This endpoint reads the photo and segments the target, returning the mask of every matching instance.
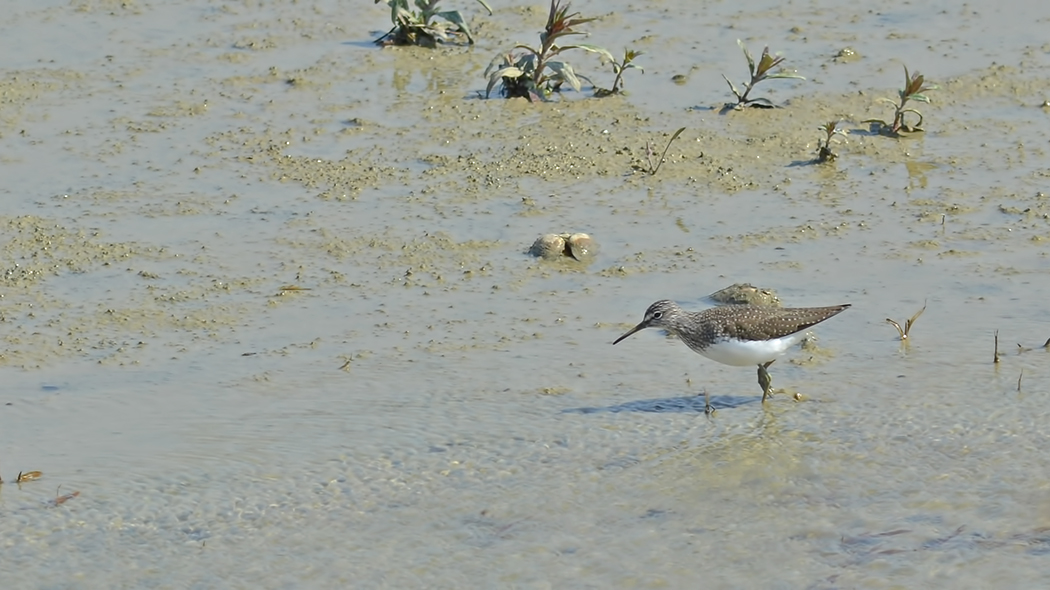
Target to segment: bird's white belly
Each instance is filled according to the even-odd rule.
[[[747,341],[731,339],[723,339],[701,350],[696,350],[702,355],[717,362],[733,366],[750,366],[762,364],[774,360],[803,339],[805,331],[787,336],[770,340]]]

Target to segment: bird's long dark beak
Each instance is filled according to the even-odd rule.
[[[650,326],[647,321],[643,321],[633,328],[627,332],[622,335],[613,342],[613,346],[614,345],[639,331],[640,331]]]

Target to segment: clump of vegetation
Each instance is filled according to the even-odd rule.
[[[545,100],[552,92],[559,91],[563,84],[567,84],[576,91],[580,91],[582,86],[581,79],[591,81],[576,73],[571,65],[560,58],[561,54],[571,49],[579,49],[598,54],[612,63],[616,61],[609,51],[598,46],[580,43],[565,45],[557,45],[559,40],[572,35],[587,35],[583,32],[575,30],[576,26],[595,20],[594,18],[580,18],[579,12],[569,13],[569,3],[561,4],[560,0],[552,0],[546,27],[540,34],[540,44],[538,48],[518,44],[514,49],[523,49],[523,53],[502,55],[493,60],[484,73],[489,79],[485,95],[489,95],[497,83],[502,83],[501,92],[504,97],[524,97],[531,102],[535,96]]]
[[[911,133],[922,132],[923,115],[917,110],[906,106],[909,101],[917,101],[929,104],[931,100],[924,93],[939,88],[935,85],[926,86],[924,76],[917,72],[911,75],[906,65],[904,67],[905,79],[905,87],[898,91],[899,103],[889,98],[880,98],[879,101],[889,103],[895,110],[893,121],[889,124],[879,119],[870,119],[863,122],[872,125],[872,130],[881,134],[893,137],[898,137]],[[905,123],[905,116],[908,112],[918,116],[918,121],[914,126],[910,126]]]
[[[634,68],[644,72],[642,67],[632,63],[634,59],[643,54],[643,52],[633,50],[625,49],[623,59],[619,62],[613,61],[612,65],[615,78],[611,88],[607,89],[600,88],[596,90],[595,96],[600,97],[604,97],[623,92],[623,74],[625,70]]]
[[[822,163],[835,160],[837,156],[831,149],[831,145],[835,135],[846,136],[847,130],[837,128],[838,121],[830,121],[819,127],[825,133],[825,137],[818,142],[818,155],[817,162]]]
[[[453,41],[454,35],[463,34],[471,45],[475,42],[466,22],[458,10],[442,11],[436,8],[440,0],[414,0],[418,11],[409,10],[408,0],[385,0],[391,10],[391,20],[393,28],[374,42],[378,45],[415,45],[433,48],[440,41],[446,43]],[[492,15],[492,10],[484,0],[476,0]],[[434,20],[439,18],[446,22]],[[374,0],[378,3],[382,0]]]
[[[785,58],[779,55],[770,55],[768,46],[764,48],[761,57],[757,64],[750,53],[741,40],[738,40],[738,44],[744,53],[747,60],[750,76],[750,81],[744,85],[744,91],[740,92],[727,77],[723,76],[737,100],[737,104],[729,103],[725,104],[727,109],[740,110],[747,107],[770,108],[776,107],[768,98],[749,98],[749,94],[757,83],[768,79],[787,78],[805,80],[802,76],[788,72],[769,73],[773,68],[782,64]]]

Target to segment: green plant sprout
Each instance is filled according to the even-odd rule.
[[[844,137],[848,134],[847,130],[837,128],[838,121],[830,121],[818,127],[825,133],[825,137],[818,141],[818,155],[817,162],[822,163],[835,160],[837,156],[831,149],[831,145],[835,135],[840,135]]]
[[[561,53],[573,49],[580,49],[597,54],[613,63],[615,59],[609,51],[601,47],[579,43],[560,46],[556,42],[570,35],[587,35],[573,28],[596,19],[580,17],[579,12],[569,13],[569,3],[562,4],[559,0],[552,0],[545,30],[540,33],[540,45],[537,49],[520,43],[513,49],[523,49],[524,53],[497,56],[485,71],[488,81],[485,95],[487,98],[497,83],[502,82],[501,91],[504,97],[524,97],[531,102],[535,96],[544,99],[566,83],[576,91],[581,91],[581,78],[590,82],[587,78],[576,73],[569,63],[558,58]]]
[[[888,124],[884,121],[879,119],[871,119],[862,121],[871,125],[874,132],[893,137],[899,137],[905,134],[922,132],[923,115],[917,110],[906,106],[909,100],[923,102],[929,104],[931,100],[924,93],[939,88],[935,85],[926,86],[924,76],[917,72],[910,76],[907,66],[904,67],[905,79],[905,87],[898,91],[899,103],[889,98],[879,98],[878,101],[888,103],[894,107],[895,111],[892,124]],[[918,116],[919,121],[913,126],[905,124],[905,116],[908,112]]]
[[[378,45],[415,45],[432,48],[436,47],[438,41],[446,43],[451,42],[454,35],[462,33],[470,45],[475,42],[466,22],[458,10],[442,11],[437,9],[438,0],[414,0],[418,11],[409,10],[408,0],[386,0],[387,5],[391,7],[391,21],[394,25],[392,29],[374,41]],[[492,10],[484,0],[476,0],[492,15]],[[448,22],[434,21],[436,16]],[[383,0],[374,0],[377,4]]]
[[[595,92],[595,96],[602,97],[622,93],[624,85],[623,80],[623,74],[625,70],[633,68],[638,69],[644,73],[644,69],[642,67],[632,63],[634,59],[643,54],[643,52],[633,50],[625,49],[623,60],[619,62],[612,61],[613,72],[616,76],[610,89],[599,88]]]
[[[725,107],[735,110],[741,110],[746,107],[769,108],[775,108],[774,104],[767,98],[749,98],[749,94],[756,84],[764,80],[782,78],[799,79],[804,80],[805,78],[799,75],[783,71],[770,74],[770,70],[784,62],[785,58],[779,55],[770,55],[768,46],[764,48],[760,59],[757,64],[752,56],[741,40],[737,39],[738,44],[744,53],[747,60],[750,74],[750,81],[744,85],[744,90],[742,94],[723,73],[723,77],[738,100],[736,104],[728,103]]]

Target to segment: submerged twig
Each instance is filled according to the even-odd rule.
[[[57,506],[61,505],[71,499],[76,497],[80,495],[80,491],[75,491],[71,493],[59,496],[59,494],[62,486],[60,484],[56,490],[56,496],[52,504],[53,506]]]
[[[1017,382],[1017,391],[1020,392],[1021,390],[1021,382],[1023,375],[1023,368],[1022,368],[1019,375]]]
[[[902,341],[906,341],[908,338],[910,333],[910,329],[926,309],[927,303],[924,299],[924,306],[906,321],[903,329],[896,321],[889,318],[885,320],[894,326],[897,330]]]
[[[1000,363],[1000,357],[998,349],[998,330],[996,330],[994,334],[994,350],[993,363]]]
[[[1019,354],[1040,348],[1045,349],[1050,349],[1050,338],[1042,345],[1037,347],[1028,348],[1023,346],[1019,343],[1017,344],[1018,348],[1018,352]]]

